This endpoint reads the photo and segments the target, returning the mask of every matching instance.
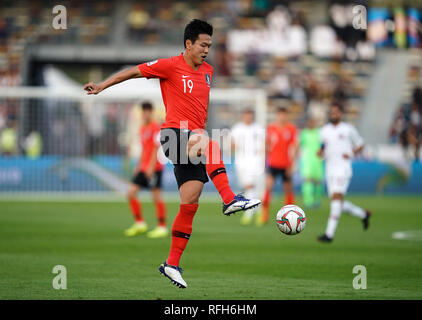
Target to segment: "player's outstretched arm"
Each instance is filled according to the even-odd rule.
[[[355,156],[362,152],[362,151],[364,147],[364,145],[363,145],[356,147],[353,151]]]
[[[84,85],[84,89],[88,95],[93,94],[97,94],[109,87],[124,81],[134,78],[139,78],[143,77],[142,73],[137,66],[128,68],[121,71],[99,84],[96,84],[92,82]]]

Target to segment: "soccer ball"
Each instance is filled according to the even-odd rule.
[[[299,206],[293,205],[286,205],[280,209],[277,213],[276,218],[276,223],[279,230],[285,234],[290,235],[294,235],[299,233],[305,228],[306,224],[306,216],[303,210]]]

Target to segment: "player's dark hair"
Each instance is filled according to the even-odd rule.
[[[339,109],[340,111],[340,112],[344,113],[344,108],[342,104],[336,101],[335,101],[331,103],[331,108],[333,108],[334,107]]]
[[[213,26],[208,23],[204,21],[198,19],[194,19],[186,25],[184,32],[184,46],[186,49],[186,41],[189,40],[193,43],[198,39],[200,34],[207,34],[212,37],[213,31]]]
[[[250,108],[247,108],[243,110],[243,113],[246,114],[252,114],[250,113],[254,114],[254,110]]]
[[[285,107],[278,107],[277,109],[277,113],[287,113],[287,108]]]
[[[143,102],[141,107],[143,111],[151,111],[153,110],[153,106],[151,102],[145,101],[147,102]]]

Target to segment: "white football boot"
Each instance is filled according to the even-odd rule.
[[[180,288],[187,288],[187,284],[182,277],[183,269],[177,266],[168,265],[165,261],[163,264],[161,264],[159,268],[159,272],[171,280],[171,282]]]

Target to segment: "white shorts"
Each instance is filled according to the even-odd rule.
[[[327,189],[329,197],[336,193],[341,193],[339,194],[345,195],[347,191],[351,179],[351,175],[347,174],[335,173],[336,172],[332,173],[327,173],[326,175],[326,179]]]
[[[236,168],[236,174],[238,182],[240,188],[243,189],[248,186],[253,186],[256,188],[260,188],[263,183],[264,179],[264,174],[245,170],[243,170]]]

